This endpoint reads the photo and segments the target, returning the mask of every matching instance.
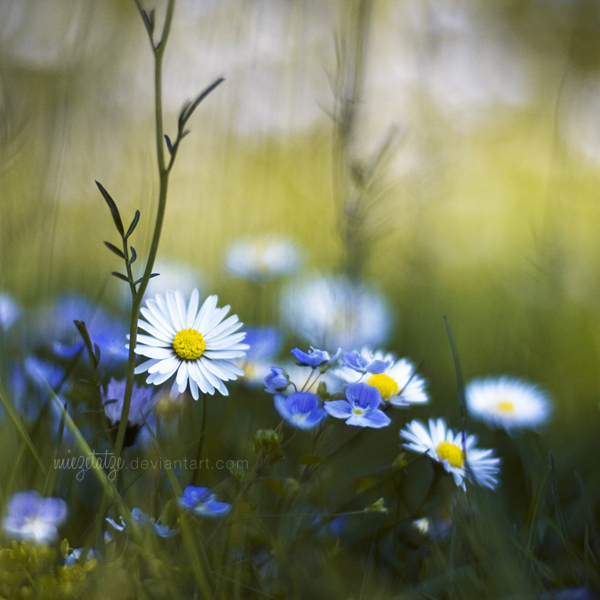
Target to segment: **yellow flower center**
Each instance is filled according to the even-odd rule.
[[[396,381],[389,376],[384,374],[372,374],[366,382],[369,385],[376,388],[380,393],[383,400],[387,400],[398,395],[399,391],[399,387]]]
[[[497,407],[498,411],[502,413],[512,413],[516,410],[515,409],[514,403],[508,400],[503,400],[499,402],[498,401]]]
[[[446,441],[442,441],[437,447],[436,452],[441,460],[447,460],[452,467],[459,468],[463,466],[464,462],[464,452],[456,445]]]
[[[199,332],[189,327],[188,329],[180,330],[176,335],[172,343],[173,350],[180,359],[188,361],[192,361],[201,357],[205,350],[205,343],[203,335]]]
[[[360,415],[358,416],[365,414],[365,412],[362,408],[358,407],[354,407],[351,412],[355,415]]]

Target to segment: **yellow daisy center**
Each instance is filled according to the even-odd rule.
[[[498,401],[497,407],[498,411],[502,413],[512,413],[516,410],[515,409],[514,403],[508,400],[503,400],[499,402]]]
[[[366,382],[369,385],[376,388],[380,393],[383,400],[387,400],[398,395],[399,391],[399,387],[396,381],[389,376],[384,374],[372,374]]]
[[[199,332],[191,328],[187,328],[178,332],[173,340],[172,345],[174,351],[179,358],[183,360],[190,361],[196,360],[202,356],[205,350],[205,343],[203,335]]]
[[[446,441],[442,441],[437,447],[436,452],[441,460],[447,460],[452,467],[459,468],[463,466],[464,462],[464,455],[462,449],[456,445]]]

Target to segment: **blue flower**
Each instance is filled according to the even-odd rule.
[[[377,389],[364,383],[356,383],[348,386],[346,390],[346,396],[347,400],[339,400],[329,401],[324,403],[324,408],[328,414],[336,418],[346,419],[346,424],[364,427],[379,428],[389,425],[391,419],[382,411],[377,408],[382,402],[381,395]]]
[[[157,524],[154,519],[149,516],[136,507],[131,511],[131,515],[135,523],[142,528],[153,529],[158,536],[165,538],[171,537],[179,533],[178,529],[171,530],[168,526]],[[112,519],[108,517],[106,519],[109,524],[119,531],[122,531],[127,528],[122,516],[120,516],[121,526]]]
[[[348,353],[344,353],[341,361],[343,365],[355,371],[362,373],[380,374],[384,372],[394,364],[394,359],[392,355],[386,355],[384,359],[378,352],[374,357],[369,348],[363,348],[360,353],[356,351]]]
[[[9,294],[2,292],[0,295],[0,328],[4,331],[8,330],[21,315],[21,309],[15,301]]]
[[[75,565],[78,561],[81,555],[83,548],[78,548],[71,551],[65,559],[64,564],[66,566],[71,566]],[[85,563],[93,559],[100,560],[102,555],[98,552],[90,548],[88,552],[87,557]]]
[[[319,398],[315,394],[308,392],[294,392],[288,397],[278,394],[274,398],[275,406],[280,415],[292,426],[299,429],[311,429],[317,426],[327,415],[324,409],[319,406]]]
[[[284,391],[290,384],[288,375],[281,367],[271,367],[271,373],[264,378],[263,382],[265,386],[265,391],[272,394]]]
[[[245,343],[250,347],[246,352],[246,359],[251,362],[258,361],[277,355],[281,349],[283,337],[280,331],[274,327],[248,327],[246,331]]]
[[[84,321],[93,343],[97,344],[101,350],[101,356],[106,359],[127,360],[128,356],[128,351],[125,341],[126,328],[123,323],[113,318],[101,308],[94,306],[86,297],[68,294],[59,298],[44,318],[44,322],[49,323],[46,333],[50,339],[61,340],[54,342],[53,347],[55,354],[61,358],[69,359],[74,357],[83,347],[83,342],[73,322],[75,320]]]
[[[205,487],[198,487],[191,485],[183,491],[183,497],[178,498],[179,504],[184,508],[188,510],[197,516],[218,517],[226,515],[231,510],[231,505],[227,503],[216,500],[216,494],[212,493],[210,489]]]
[[[153,388],[141,387],[134,384],[123,447],[129,447],[134,444],[141,429],[152,411],[156,400]],[[111,378],[106,390],[101,390],[103,405],[111,433],[116,438],[118,427],[121,419],[126,385],[126,380],[120,381]]]
[[[32,541],[39,544],[54,542],[58,536],[58,527],[66,520],[67,512],[67,505],[64,500],[57,498],[42,498],[36,491],[14,493],[8,504],[7,513],[3,521],[3,529],[7,536],[15,539]]]
[[[296,359],[298,364],[302,366],[318,367],[327,364],[331,363],[336,360],[341,352],[340,348],[331,358],[327,351],[311,348],[308,354],[297,348],[290,350]]]

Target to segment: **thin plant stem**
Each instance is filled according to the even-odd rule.
[[[164,54],[171,27],[175,3],[175,0],[168,0],[166,15],[161,38],[156,45],[149,31],[149,36],[154,55],[155,129],[158,171],[159,175],[159,193],[157,213],[151,245],[148,258],[142,279],[132,301],[127,378],[122,412],[115,445],[115,454],[118,459],[122,451],[131,402],[134,380],[135,361],[136,357],[135,350],[136,346],[138,322],[143,297],[148,285],[158,250],[166,206],[169,177],[169,169],[165,166],[164,149],[164,138],[162,106],[162,71]],[[141,10],[140,3],[136,1],[136,6]]]

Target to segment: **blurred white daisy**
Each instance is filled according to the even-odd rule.
[[[286,238],[272,235],[265,235],[240,239],[231,245],[226,256],[226,266],[231,273],[240,277],[258,281],[278,277],[292,273],[298,268],[301,262],[301,254],[297,245],[292,241]]]
[[[480,379],[470,382],[466,388],[466,400],[468,409],[473,417],[493,427],[503,428],[509,432],[514,429],[527,428],[534,429],[545,423],[549,418],[552,406],[548,397],[538,386],[513,377],[504,376],[497,378]]]
[[[408,359],[404,358],[396,361],[393,354],[385,354],[379,350],[373,353],[366,347],[361,350],[360,354],[356,352],[345,354],[343,361],[344,366],[334,370],[332,374],[349,383],[356,382],[359,378],[379,391],[382,397],[383,402],[399,407],[405,407],[414,403],[428,403],[429,398],[425,390],[425,381],[416,372],[416,368]],[[361,378],[360,372],[364,373]]]
[[[365,345],[377,346],[385,342],[391,333],[393,322],[392,316],[384,299],[377,291],[364,285],[355,283],[342,276],[320,277],[313,277],[291,284],[283,293],[281,308],[284,322],[294,331],[316,347],[323,348],[353,348]]]
[[[484,450],[475,448],[476,437],[472,435],[465,435],[463,451],[463,433],[455,433],[447,428],[444,419],[429,419],[429,430],[417,419],[407,424],[406,429],[400,430],[400,436],[410,442],[402,444],[408,449],[420,453],[426,453],[434,460],[440,463],[453,477],[456,484],[466,490],[465,480],[469,479],[483,486],[494,489],[497,480],[496,476],[499,471],[500,458],[493,457],[493,451],[488,449]]]
[[[245,332],[235,333],[242,325],[235,314],[222,321],[230,309],[229,305],[217,310],[217,296],[208,296],[199,311],[199,292],[194,288],[187,309],[181,292],[167,291],[165,296],[159,295],[147,302],[147,307],[140,310],[146,321],[140,319],[137,325],[151,335],[139,334],[135,353],[151,359],[137,366],[135,373],[150,372],[146,382],[156,385],[160,385],[176,374],[171,391],[171,398],[185,391],[188,385],[195,400],[199,397],[198,390],[212,395],[216,389],[224,395],[229,395],[223,381],[234,380],[245,373],[232,360],[244,356],[247,345],[241,343],[245,336]]]

